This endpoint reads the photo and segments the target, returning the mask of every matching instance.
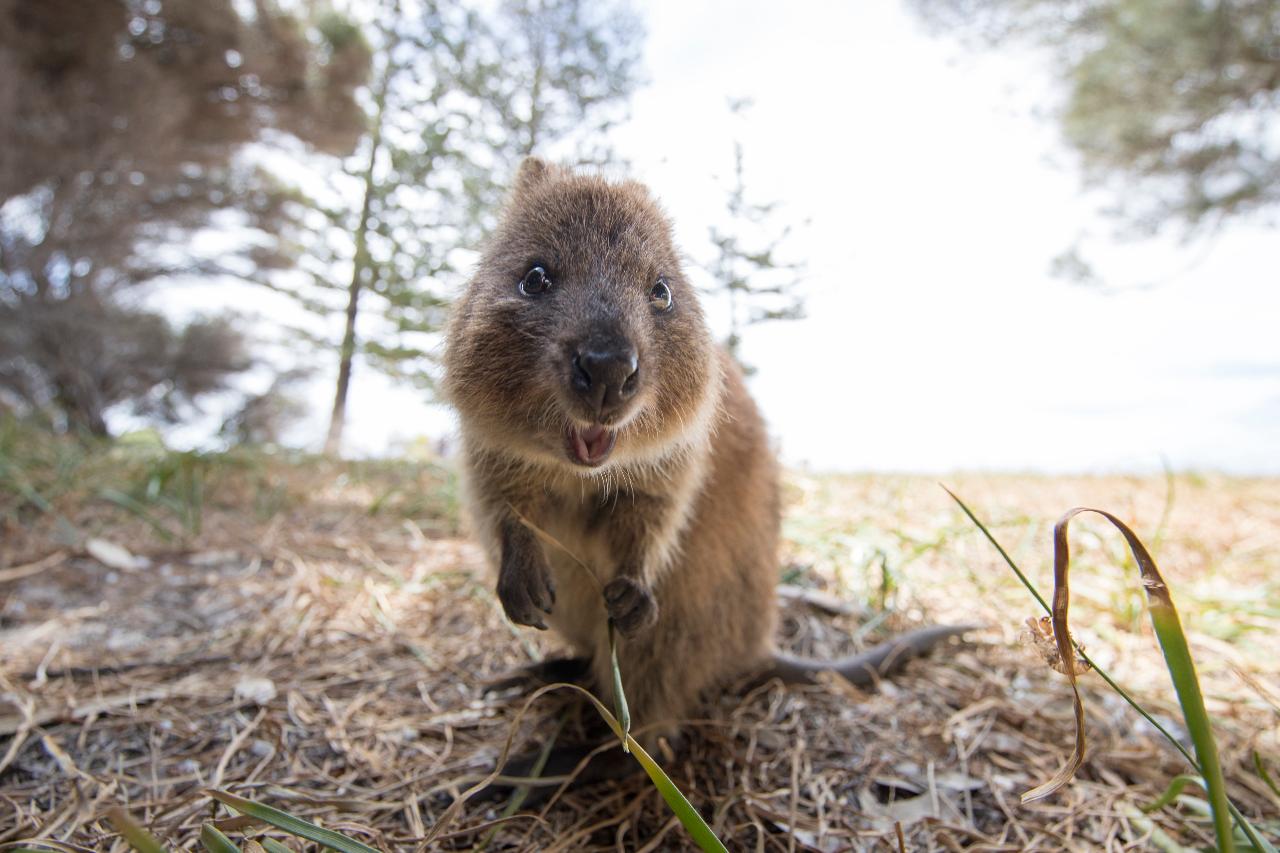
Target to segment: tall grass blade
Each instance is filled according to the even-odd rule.
[[[625,740],[632,754],[645,771],[669,807],[701,850],[707,853],[727,853],[727,849],[698,812],[652,757],[628,734],[624,731],[619,720],[611,714],[601,701],[588,691],[576,685],[566,684],[562,686],[573,689],[585,696],[595,707],[605,721],[619,738]]]
[[[608,624],[608,631],[610,647],[612,679],[615,704],[615,712],[623,733],[621,745],[624,753],[629,753],[628,736],[631,730],[631,719],[628,702],[623,689],[622,678],[617,656],[616,629],[611,618]]]
[[[375,849],[331,830],[326,829],[269,806],[222,791],[208,790],[207,794],[238,812],[255,818],[293,835],[313,841],[340,853],[379,853]]]
[[[1219,851],[1229,853],[1235,849],[1231,818],[1256,850],[1275,853],[1275,848],[1265,840],[1228,799],[1217,750],[1194,665],[1169,589],[1144,545],[1126,524],[1106,511],[1080,507],[1069,510],[1054,527],[1054,602],[1051,608],[986,528],[960,499],[944,485],[944,489],[991,542],[1025,586],[1052,617],[1055,637],[1062,666],[1075,691],[1077,730],[1076,750],[1071,761],[1049,782],[1023,795],[1023,801],[1048,795],[1069,780],[1083,755],[1083,706],[1075,681],[1075,664],[1077,652],[1120,695],[1159,730],[1198,771],[1205,784]],[[1071,640],[1067,623],[1069,554],[1066,531],[1072,518],[1084,512],[1095,512],[1110,521],[1123,535],[1139,567],[1153,625],[1196,752],[1195,757],[1100,668],[1095,665]]]
[[[1221,853],[1229,853],[1235,848],[1224,778],[1212,729],[1192,656],[1168,587],[1145,546],[1127,525],[1109,512],[1078,506],[1065,514],[1054,527],[1055,564],[1054,625],[1060,649],[1072,655],[1067,624],[1067,579],[1069,568],[1068,528],[1071,520],[1082,513],[1092,512],[1105,518],[1121,532],[1139,566],[1151,621],[1163,654],[1193,743],[1212,812],[1215,835]]]
[[[201,826],[200,841],[208,853],[241,853],[240,849],[225,835],[210,823],[206,822]]]
[[[110,809],[107,813],[108,820],[137,853],[165,853],[165,849],[161,843],[135,820],[123,809],[117,806]]]

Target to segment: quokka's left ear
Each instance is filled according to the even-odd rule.
[[[550,174],[553,167],[539,157],[529,156],[522,161],[515,176],[514,188],[515,194],[521,194],[529,191],[544,181]]]

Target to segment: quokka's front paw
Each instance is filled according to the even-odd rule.
[[[535,558],[519,560],[504,560],[500,570],[497,586],[497,595],[508,618],[514,623],[546,630],[544,616],[550,613],[555,602],[555,589],[546,561]]]
[[[606,608],[611,619],[624,636],[631,637],[653,626],[657,621],[659,610],[657,602],[652,593],[647,587],[626,576],[616,578],[605,586],[604,593]]]

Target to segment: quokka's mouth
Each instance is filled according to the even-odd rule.
[[[594,467],[601,465],[607,460],[614,447],[617,433],[597,423],[587,427],[581,427],[570,422],[566,428],[565,437],[566,453],[571,461],[583,466]]]

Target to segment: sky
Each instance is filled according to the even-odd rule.
[[[753,327],[745,336],[744,358],[759,369],[750,384],[786,463],[815,469],[943,472],[959,469],[1081,471],[1216,469],[1239,473],[1280,473],[1280,236],[1248,222],[1186,246],[1175,233],[1136,243],[1116,238],[1117,224],[1098,213],[1108,197],[1084,192],[1080,173],[1051,116],[1055,92],[1046,56],[1030,51],[976,53],[945,37],[928,34],[899,0],[866,0],[858,3],[805,3],[790,15],[768,2],[651,3],[647,8],[646,85],[635,97],[631,118],[611,141],[671,213],[682,250],[696,262],[708,260],[707,226],[724,220],[724,187],[737,137],[743,145],[749,197],[783,203],[776,221],[796,225],[787,254],[805,263],[806,320]],[[346,451],[370,455],[454,429],[450,414],[425,402],[423,393],[366,373],[353,384]],[[1110,286],[1102,290],[1051,277],[1051,259],[1077,242]],[[298,434],[305,443],[320,443],[329,385],[319,384],[315,415]],[[746,119],[731,117],[726,98],[747,96],[754,101]],[[723,323],[722,307],[707,305],[713,321]]]

